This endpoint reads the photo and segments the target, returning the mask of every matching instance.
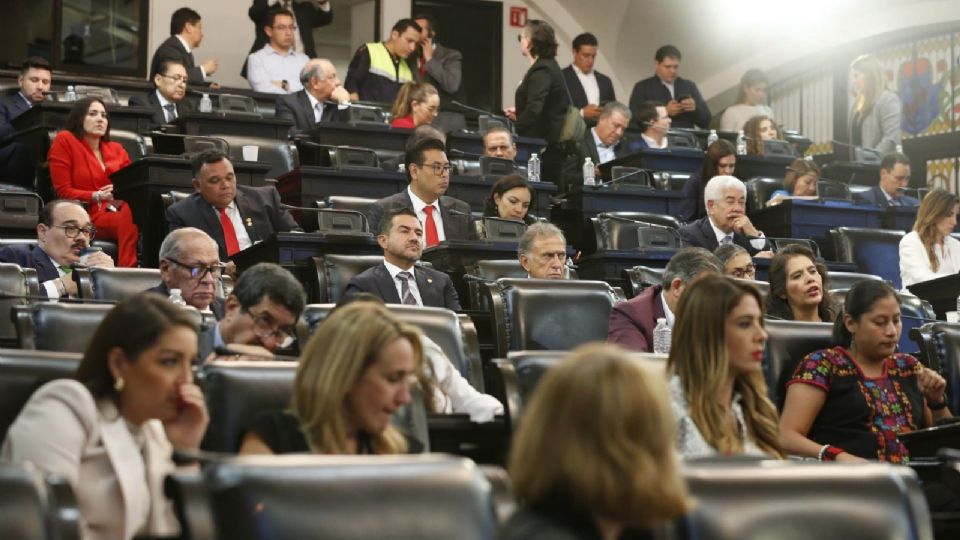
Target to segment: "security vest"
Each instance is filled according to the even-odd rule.
[[[377,75],[396,82],[401,85],[414,80],[413,75],[406,61],[399,59],[399,64],[395,64],[392,57],[386,47],[382,42],[366,43],[370,59],[370,64],[369,73]]]

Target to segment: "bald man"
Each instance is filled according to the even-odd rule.
[[[276,103],[276,117],[293,120],[296,124],[291,130],[291,134],[309,129],[320,122],[334,122],[346,119],[346,106],[350,98],[349,94],[344,88],[332,63],[326,59],[312,59],[304,66],[300,73],[300,79],[303,89],[293,94],[278,96]]]

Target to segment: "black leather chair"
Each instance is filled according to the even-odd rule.
[[[844,262],[851,262],[856,264],[861,272],[877,275],[893,284],[894,288],[901,289],[901,280],[899,268],[899,244],[906,232],[894,230],[839,227],[834,237],[837,260]]]
[[[916,476],[909,468],[882,464],[863,464],[768,462],[764,463],[727,461],[700,463],[687,461],[683,473],[691,495],[699,504],[686,518],[688,537],[718,540],[755,540],[787,537],[793,540],[820,540],[828,538],[856,538],[882,540],[904,539],[933,540],[930,514]]]
[[[39,219],[39,212],[43,205],[43,201],[39,195],[31,192],[14,190],[0,190],[0,235],[9,236],[19,236],[32,239],[36,239],[36,229]]]
[[[44,475],[35,469],[8,464],[0,464],[0,491],[3,495],[0,499],[0,537],[8,539],[25,540],[74,540],[80,538],[79,517],[80,513],[70,485],[64,480],[48,475]]]
[[[523,268],[518,259],[499,259],[495,260],[479,260],[472,264],[465,267],[466,273],[480,279],[481,281],[468,281],[470,294],[471,308],[489,312],[488,297],[482,287],[483,282],[495,281],[502,278],[524,278],[528,276],[527,271]],[[576,271],[572,266],[564,266],[565,279],[579,279]]]
[[[594,233],[594,240],[598,250],[670,249],[680,248],[680,239],[678,234],[679,222],[672,216],[654,214],[638,212],[615,212],[613,213],[602,213],[595,217],[590,218]]]
[[[88,268],[76,270],[80,298],[84,300],[109,301],[117,302],[125,298],[145,291],[150,288],[157,286],[161,281],[159,270],[150,268]]]
[[[341,210],[351,210],[359,212],[366,215],[371,207],[379,199],[362,197],[346,196],[329,196],[323,204],[325,206],[317,206]],[[375,234],[379,231],[370,231]]]
[[[196,474],[183,473],[171,476],[166,487],[177,503],[177,513],[187,519],[187,530],[208,534],[215,528],[216,537],[237,540],[263,540],[279,538],[310,538],[318,540],[356,540],[378,538],[397,540],[492,540],[496,537],[497,523],[491,487],[481,470],[468,460],[437,454],[426,456],[271,456],[268,461],[251,455],[206,466],[199,481]]]
[[[801,245],[811,250],[816,257],[820,257],[819,245],[814,241],[810,239],[786,238],[777,238],[767,237],[768,244],[770,245],[775,253],[790,245]]]
[[[311,303],[335,303],[339,300],[351,279],[358,274],[383,262],[383,257],[379,255],[344,255],[328,254],[324,256],[312,257],[307,263],[313,271],[310,275],[312,279],[311,288]]]
[[[266,174],[266,178],[275,178],[298,167],[299,164],[295,146],[288,142],[268,138],[236,135],[229,135],[219,134],[218,136],[226,141],[229,145],[229,151],[230,159],[234,162],[243,162],[243,146],[255,146],[259,147],[258,156],[258,162],[270,164],[270,169]]]
[[[816,323],[796,321],[787,321],[767,319],[765,325],[768,336],[763,363],[769,396],[772,402],[777,405],[778,410],[782,408],[785,397],[786,383],[792,375],[799,362],[808,354],[817,350],[828,348],[832,345],[832,325],[828,323]]]
[[[247,427],[257,413],[264,411],[286,409],[290,404],[297,364],[288,362],[213,361],[203,365],[198,378],[206,400],[210,420],[201,446],[203,450],[217,452],[237,452]],[[417,391],[412,391],[413,402],[395,414],[392,423],[423,444],[424,452],[429,452],[426,415],[422,395]]]
[[[779,179],[763,177],[756,177],[745,182],[747,193],[747,212],[752,213],[757,211],[766,207],[771,195],[774,191],[784,189],[783,181]]]
[[[521,279],[505,278],[486,285],[490,294],[494,317],[495,350],[498,357],[505,357],[509,351],[528,350],[569,350],[585,342],[606,340],[609,316],[616,297],[615,293],[607,283],[596,281]]]
[[[855,283],[864,279],[877,280],[883,280],[878,275],[854,272],[831,271],[829,274],[829,290],[840,289],[847,290]]]
[[[653,268],[645,266],[636,266],[625,271],[631,287],[631,297],[636,296],[650,286],[662,284],[662,280],[665,268]]]
[[[121,144],[127,152],[131,161],[136,161],[147,154],[144,138],[140,134],[130,131],[115,129],[110,129],[110,136],[111,140]]]
[[[951,411],[960,411],[960,323],[934,322],[922,325],[911,332],[911,337],[917,345],[920,352],[919,358],[925,366],[937,370],[947,381],[946,394]]]
[[[57,379],[73,377],[81,357],[80,353],[62,353],[47,351],[33,351],[17,349],[0,349],[0,440],[4,439],[9,428],[35,390],[47,382]]]
[[[10,263],[0,263],[0,293],[4,298],[0,299],[0,312],[6,316],[0,315],[0,346],[17,346],[17,332],[12,313],[13,307],[31,304],[30,298],[17,298],[21,297],[36,297],[40,295],[40,287],[36,271],[32,268],[22,268],[18,265]]]

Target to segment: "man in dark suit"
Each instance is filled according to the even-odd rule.
[[[694,82],[681,78],[677,75],[681,59],[681,52],[673,45],[665,45],[657,50],[655,57],[655,76],[640,81],[634,86],[629,102],[631,111],[637,116],[641,103],[648,101],[654,101],[666,104],[667,111],[672,120],[673,127],[682,128],[693,128],[697,126],[705,129],[709,127],[711,114],[707,105]]]
[[[177,60],[169,59],[160,62],[160,70],[154,77],[155,91],[142,95],[132,96],[129,101],[129,105],[149,107],[155,111],[152,120],[152,130],[162,125],[171,123],[181,115],[196,110],[189,99],[185,99],[188,80],[187,70],[183,63]]]
[[[593,69],[598,47],[597,38],[591,33],[587,32],[579,35],[573,40],[573,63],[562,70],[573,105],[581,110],[581,114],[586,122],[591,125],[597,121],[600,116],[603,105],[616,99],[611,79]]]
[[[369,210],[368,219],[371,230],[379,230],[381,218],[395,208],[407,208],[413,210],[424,226],[425,238],[425,246],[430,247],[443,240],[472,240],[477,238],[470,207],[466,202],[444,195],[449,185],[450,165],[446,157],[444,144],[438,139],[424,139],[406,151],[404,161],[409,184],[408,188],[401,192],[376,201]]]
[[[884,156],[881,161],[879,183],[868,191],[853,194],[857,202],[885,208],[893,206],[919,206],[920,202],[917,198],[904,195],[902,190],[908,187],[911,174],[910,160],[904,153],[893,152]]]
[[[276,105],[276,117],[293,120],[295,124],[290,130],[290,134],[309,129],[321,122],[335,122],[348,119],[347,111],[340,108],[349,101],[349,94],[342,85],[337,75],[336,69],[328,59],[312,59],[301,69],[300,80],[304,89],[293,94],[277,96]]]
[[[670,260],[665,269],[661,285],[649,287],[633,298],[614,306],[609,321],[608,341],[628,349],[643,352],[653,352],[653,331],[659,318],[665,318],[670,329],[674,328],[676,310],[685,287],[696,279],[705,275],[722,273],[722,267],[718,259],[705,249],[692,247],[679,250]]]
[[[449,276],[441,272],[416,265],[422,254],[424,229],[415,212],[408,208],[400,207],[385,213],[379,228],[378,242],[384,251],[384,262],[353,277],[347,285],[344,294],[348,295],[360,292],[365,292],[377,295],[387,303],[415,305],[430,307],[441,307],[457,311],[461,308],[456,291]]]
[[[269,12],[275,9],[285,9],[294,14],[294,23],[299,31],[295,33],[293,47],[294,51],[306,54],[310,58],[315,58],[317,54],[313,33],[313,29],[328,25],[333,21],[333,15],[330,0],[310,0],[306,1],[284,0],[254,0],[248,11],[248,16],[255,26],[255,40],[249,52],[250,55],[260,50],[268,43],[269,39],[264,29],[266,19]],[[247,65],[245,60],[241,73],[242,78],[247,78]]]
[[[419,81],[428,82],[437,89],[442,109],[447,106],[451,100],[463,101],[462,82],[462,52],[444,46],[436,41],[438,27],[436,19],[432,15],[420,14],[413,18],[421,28],[420,40],[415,53],[408,58],[412,68],[418,71]]]
[[[596,126],[586,130],[578,148],[578,157],[573,161],[569,161],[562,177],[563,182],[560,187],[562,191],[568,191],[573,188],[573,181],[578,185],[582,185],[583,179],[583,166],[588,156],[596,168],[595,177],[600,178],[600,165],[625,156],[630,153],[628,141],[624,137],[624,133],[630,122],[631,113],[626,106],[616,101],[612,101],[604,105]]]
[[[161,278],[161,283],[147,291],[169,296],[171,289],[179,289],[183,298],[187,304],[201,310],[211,310],[218,321],[224,317],[224,299],[216,297],[216,288],[225,267],[219,260],[219,247],[209,235],[197,228],[186,227],[170,232],[161,245],[159,254]]]
[[[50,91],[52,80],[51,66],[44,58],[30,57],[23,63],[17,80],[20,90],[15,94],[7,95],[0,98],[0,181],[12,181],[18,184],[32,189],[34,172],[23,144],[12,139],[15,131],[11,121],[45,99],[45,94]]]
[[[198,66],[193,55],[193,50],[201,44],[203,37],[202,23],[200,14],[186,6],[175,11],[171,17],[170,30],[170,36],[158,48],[154,54],[151,64],[150,78],[161,72],[161,65],[164,60],[170,59],[179,61],[187,68],[187,72],[190,83],[204,85],[206,78],[218,71],[218,59],[208,59]]]
[[[194,194],[167,208],[166,217],[170,230],[186,227],[195,227],[205,232],[218,243],[220,261],[226,261],[236,253],[268,238],[275,233],[301,230],[287,210],[283,208],[276,188],[269,186],[260,187],[238,186],[232,164],[227,156],[218,150],[210,149],[199,153],[192,161]]]
[[[663,149],[667,148],[668,144],[667,134],[672,122],[665,106],[657,102],[645,102],[640,105],[637,115],[633,120],[633,125],[643,131],[636,147],[641,150],[646,148]]]
[[[756,229],[745,213],[746,188],[742,181],[732,176],[715,176],[705,186],[704,193],[707,215],[680,228],[679,233],[684,245],[704,248],[712,252],[721,245],[734,243],[744,248],[754,257],[767,258],[772,256],[772,252],[763,250],[766,245],[763,232]]]
[[[0,248],[0,262],[17,264],[24,268],[34,268],[43,289],[42,293],[52,299],[69,296],[76,297],[78,291],[76,282],[71,276],[74,266],[81,262],[81,256],[86,267],[114,267],[113,260],[101,250],[83,256],[83,251],[90,245],[95,235],[96,230],[83,206],[76,201],[66,200],[54,200],[46,204],[41,210],[37,227],[37,244],[19,244]]]
[[[548,222],[537,222],[527,227],[518,242],[518,258],[521,265],[527,273],[528,277],[538,279],[566,279],[567,244],[564,235],[558,227]]]

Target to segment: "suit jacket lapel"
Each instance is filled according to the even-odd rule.
[[[101,439],[115,472],[122,496],[124,507],[124,538],[131,538],[135,532],[133,516],[139,515],[137,509],[145,505],[149,505],[149,501],[136,500],[136,495],[142,492],[136,489],[136,485],[143,482],[146,476],[144,458],[136,444],[123,418],[112,404],[102,402],[98,404],[102,409],[100,423]]]
[[[700,231],[704,238],[704,243],[708,250],[711,251],[715,250],[719,245],[711,225],[709,221],[709,217],[705,217],[700,225]]]
[[[235,201],[246,231],[252,244],[263,240],[257,228],[257,223],[255,223],[255,211],[245,193],[238,188],[235,198]]]
[[[41,283],[51,279],[55,279],[59,276],[59,272],[52,262],[50,258],[42,248],[38,245],[34,245],[31,249],[31,257],[32,255],[34,265],[37,269],[38,278]]]
[[[296,98],[305,114],[306,115],[307,125],[312,126],[316,125],[315,114],[309,98],[304,90],[302,90],[296,94]],[[326,116],[328,107],[324,107],[322,116]]]
[[[438,298],[432,278],[428,277],[424,271],[414,265],[414,273],[423,306],[430,307],[442,306],[443,302]]]
[[[402,303],[393,280],[383,263],[374,268],[375,282],[380,295],[384,302],[390,304],[398,304]]]

